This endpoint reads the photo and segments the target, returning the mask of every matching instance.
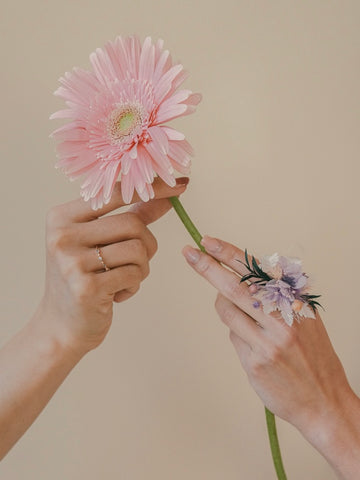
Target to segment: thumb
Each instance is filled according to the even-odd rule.
[[[147,202],[139,202],[135,204],[131,205],[128,211],[132,212],[139,216],[143,223],[147,225],[154,222],[160,218],[172,208],[170,201],[166,198],[164,199],[157,199],[151,200]]]
[[[130,206],[129,211],[137,214],[146,226],[147,225],[154,222],[161,217],[173,207],[167,198],[160,198],[167,195],[169,197],[174,195],[174,188],[168,186],[163,182],[155,188],[155,199],[145,202],[138,202]],[[184,192],[189,181],[189,177],[182,177],[176,179],[177,188],[183,189],[177,192],[177,197]]]
[[[146,202],[138,202],[131,205],[128,211],[134,213],[139,216],[142,221],[147,225],[154,222],[164,215],[170,210],[172,206],[168,199],[170,197],[175,193],[173,188],[165,184],[165,182],[159,182],[161,183],[154,188],[155,192],[155,198]],[[180,191],[176,192],[179,197],[186,189],[189,182],[189,177],[176,178],[176,185],[178,190],[181,189]]]

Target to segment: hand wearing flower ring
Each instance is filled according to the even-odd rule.
[[[221,319],[230,330],[230,339],[247,374],[250,383],[266,407],[276,415],[293,424],[304,436],[328,461],[341,478],[358,480],[360,469],[360,400],[351,389],[340,361],[334,350],[318,311],[313,316],[302,316],[290,326],[278,310],[265,314],[262,303],[256,304],[253,295],[256,290],[239,279],[249,273],[246,267],[245,252],[226,242],[210,237],[204,237],[201,243],[205,247],[207,254],[188,246],[184,248],[183,253],[192,268],[214,286],[218,291],[215,307]]]

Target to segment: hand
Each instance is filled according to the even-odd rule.
[[[188,178],[178,179],[176,187],[171,188],[159,179],[154,180],[155,199],[147,203],[140,202],[136,194],[132,202],[139,202],[132,206],[128,212],[104,217],[102,216],[124,205],[121,193],[120,182],[116,184],[111,201],[100,210],[92,211],[89,204],[80,199],[58,206],[50,210],[47,219],[47,261],[45,291],[36,318],[45,319],[47,328],[60,342],[85,353],[101,343],[110,328],[113,312],[113,302],[121,302],[133,296],[149,273],[149,262],[157,250],[157,242],[147,226],[166,213],[172,206],[166,197],[179,195],[185,191]],[[110,270],[105,272],[95,250],[96,245],[100,246],[103,259]]]
[[[266,316],[261,308],[255,308],[246,283],[240,283],[239,275],[248,273],[246,267],[237,260],[245,261],[244,252],[229,243],[209,237],[204,237],[202,243],[209,255],[186,246],[183,252],[190,265],[219,291],[216,301],[216,309],[221,319],[230,328],[230,339],[234,346],[251,384],[267,408],[280,417],[292,423],[307,436],[319,435],[319,427],[333,415],[344,418],[344,405],[352,408],[357,400],[347,381],[344,370],[332,346],[318,311],[315,319],[305,318],[299,323],[295,321],[290,328],[276,312]],[[223,266],[219,262],[231,268],[232,272]]]

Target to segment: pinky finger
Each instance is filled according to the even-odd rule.
[[[120,303],[130,298],[138,292],[140,288],[140,285],[133,287],[116,292],[114,296],[114,302],[119,303]]]

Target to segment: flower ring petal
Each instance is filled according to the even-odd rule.
[[[293,323],[294,319],[299,320],[300,317],[316,318],[315,311],[317,306],[321,306],[317,301],[318,295],[309,295],[305,290],[308,284],[308,277],[302,270],[302,263],[301,259],[281,256],[277,253],[267,256],[261,257],[261,262],[259,266],[253,256],[251,266],[246,248],[245,250],[245,257],[246,261],[245,265],[249,272],[249,274],[243,276],[241,282],[252,278],[257,279],[250,289],[250,293],[256,300],[253,306],[257,308],[262,304],[264,314],[270,314],[276,310],[280,311],[283,318],[290,327]]]

